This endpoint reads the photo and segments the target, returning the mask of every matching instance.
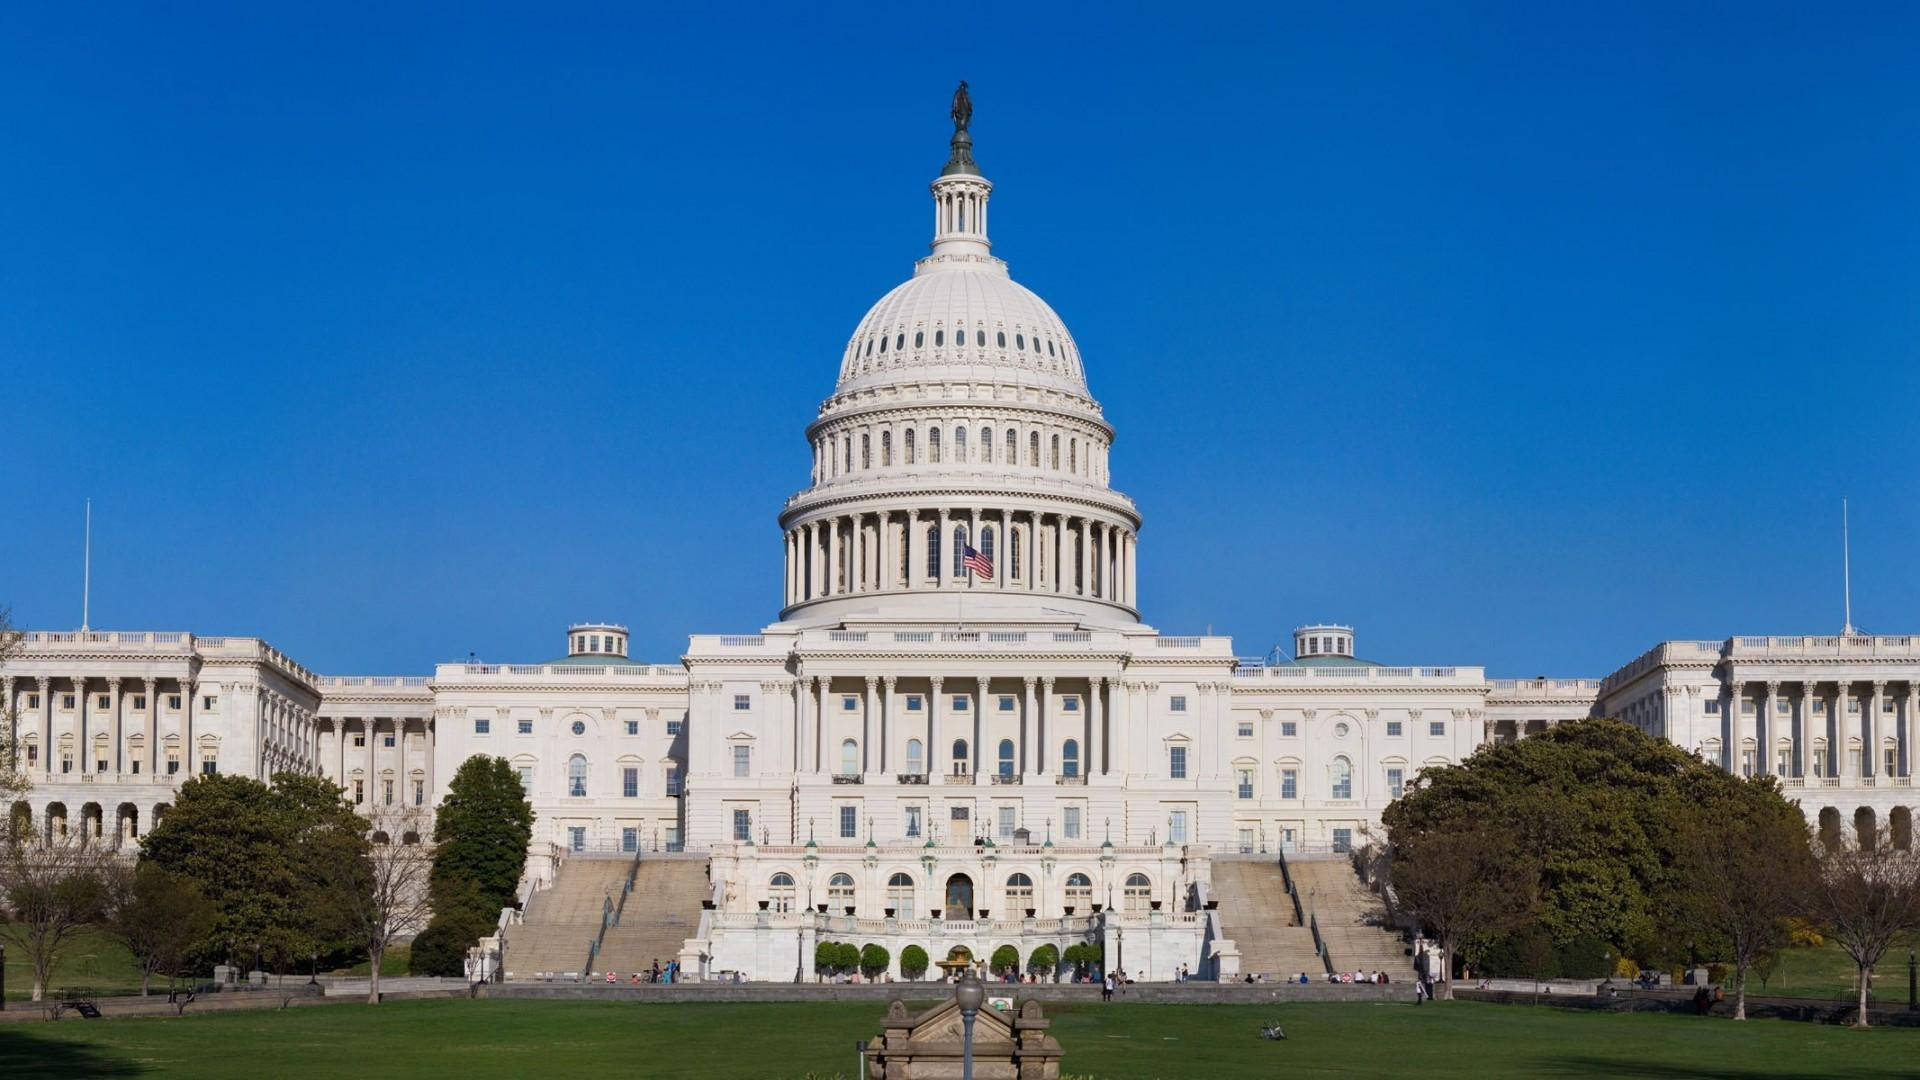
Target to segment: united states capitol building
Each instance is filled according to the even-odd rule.
[[[639,662],[617,622],[555,628],[555,658],[512,664],[446,663],[414,675],[319,675],[261,639],[176,632],[31,631],[0,677],[32,790],[11,812],[36,831],[135,846],[190,775],[307,770],[337,781],[359,807],[433,807],[463,759],[496,754],[520,772],[538,816],[533,886],[607,854],[694,868],[702,897],[671,952],[691,969],[787,979],[818,939],[969,948],[1096,940],[1140,978],[1239,971],[1235,912],[1215,893],[1217,867],[1284,851],[1303,858],[1360,845],[1419,771],[1578,716],[1615,715],[1740,773],[1776,773],[1807,810],[1886,815],[1910,802],[1920,638],[1851,635],[1662,642],[1602,679],[1498,679],[1451,656],[1416,665],[1367,661],[1364,633],[1336,623],[1294,629],[1292,655],[1248,661],[1227,637],[1162,635],[1136,604],[1144,515],[1108,469],[1114,435],[1066,323],[991,253],[990,183],[976,164],[961,100],[947,163],[931,184],[933,242],[908,279],[874,303],[843,346],[835,385],[804,428],[807,457],[786,464],[806,484],[777,511],[785,583],[774,622],[736,635],[694,635],[679,659]]]

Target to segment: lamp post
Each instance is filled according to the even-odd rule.
[[[970,967],[963,972],[956,988],[955,997],[961,1012],[963,1021],[963,1080],[973,1080],[973,1031],[975,1020],[985,998],[985,990],[976,973]]]
[[[1910,948],[1909,957],[1909,1000],[1908,1011],[1920,1011],[1920,959],[1916,959],[1916,951]]]

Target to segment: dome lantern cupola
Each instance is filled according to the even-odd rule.
[[[1297,628],[1294,632],[1294,654],[1296,659],[1319,656],[1353,659],[1355,655],[1353,643],[1353,627],[1335,624],[1316,624]]]
[[[600,623],[571,624],[568,631],[568,658],[582,657],[593,658],[616,657],[624,660],[628,654],[628,628],[624,625]]]
[[[986,228],[986,212],[992,184],[982,176],[972,156],[969,129],[972,111],[967,85],[963,80],[955,92],[951,113],[955,128],[952,138],[950,158],[939,177],[929,186],[935,201],[935,234],[931,247],[932,257],[988,258],[992,252]]]

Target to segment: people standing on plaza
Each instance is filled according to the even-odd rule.
[[[1115,984],[1114,975],[1110,972],[1103,977],[1102,992],[1102,1001],[1111,1001],[1114,993]]]

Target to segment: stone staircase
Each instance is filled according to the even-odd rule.
[[[604,858],[575,854],[563,863],[550,887],[534,895],[529,903],[522,923],[507,928],[505,966],[512,977],[526,979],[542,973],[579,973],[586,963],[589,951],[600,930],[604,900],[611,899],[617,904],[632,861],[631,856]]]
[[[705,859],[672,859],[650,860],[642,857],[632,893],[627,897],[619,926],[609,926],[594,966],[600,971],[613,970],[623,975],[648,970],[656,959],[663,965],[679,958],[684,940],[697,935],[703,902],[712,895]]]
[[[1412,959],[1399,933],[1385,927],[1386,914],[1383,901],[1364,886],[1348,858],[1307,858],[1295,856],[1286,863],[1302,902],[1317,922],[1330,962],[1336,971],[1385,971],[1397,979],[1412,972]]]
[[[1232,941],[1240,954],[1240,973],[1278,978],[1304,972],[1317,980],[1324,975],[1325,967],[1316,952],[1311,930],[1295,921],[1293,903],[1286,893],[1283,875],[1276,860],[1214,859],[1210,896],[1217,901],[1223,936]]]

